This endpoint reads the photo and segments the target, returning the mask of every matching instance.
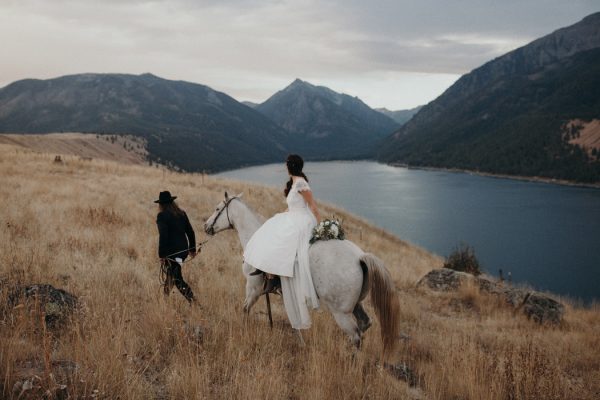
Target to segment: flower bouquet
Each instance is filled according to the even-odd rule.
[[[312,236],[310,240],[310,244],[312,244],[319,240],[328,240],[333,239],[344,240],[345,236],[340,221],[337,220],[325,219],[313,229]]]

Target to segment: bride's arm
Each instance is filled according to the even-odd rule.
[[[301,194],[311,210],[317,221],[317,224],[321,222],[321,218],[317,207],[313,197],[311,189],[298,192]]]

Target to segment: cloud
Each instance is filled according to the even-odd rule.
[[[416,1],[303,0],[297,1],[224,0],[216,1],[170,0],[112,0],[100,2],[89,0],[19,0],[0,3],[0,34],[4,39],[1,66],[0,86],[25,77],[45,78],[80,72],[151,72],[168,78],[188,80],[206,84],[241,99],[261,101],[297,77],[334,87],[338,85],[349,88],[360,98],[385,98],[386,104],[368,104],[392,108],[413,106],[422,98],[403,91],[409,79],[416,79],[423,87],[422,92],[435,97],[460,75],[489,60],[556,29],[573,23],[598,8],[592,1],[582,0],[571,1],[543,0],[491,2],[468,0],[451,2],[424,0]],[[369,90],[385,91],[382,81],[389,85],[389,94],[374,97]],[[429,84],[422,76],[432,77]]]

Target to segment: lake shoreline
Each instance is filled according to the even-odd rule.
[[[360,158],[361,159],[310,160],[306,160],[305,163],[318,162],[357,162],[366,161],[373,162],[397,168],[405,168],[414,170],[435,171],[455,173],[462,173],[497,179],[506,179],[527,182],[542,183],[562,186],[586,188],[596,189],[600,189],[600,183],[587,183],[543,177],[515,175],[501,174],[491,173],[466,169],[410,165],[403,163],[382,163],[377,160]],[[268,163],[264,164],[249,164],[233,168],[207,173],[209,175],[215,175],[240,169],[254,167],[264,166],[274,164],[284,164],[282,163]]]
[[[395,168],[388,164],[365,160],[344,160],[321,162],[310,161],[305,164],[307,174],[315,179],[310,182],[321,201],[340,206],[351,213],[357,215],[407,241],[442,257],[451,253],[458,243],[465,242],[477,250],[478,258],[488,273],[495,275],[499,269],[512,272],[513,282],[526,282],[540,291],[548,291],[556,295],[582,300],[586,303],[599,298],[600,292],[591,282],[599,276],[593,259],[600,255],[594,240],[600,232],[598,226],[590,222],[600,217],[600,190],[581,190],[577,185],[559,185],[555,182],[521,178],[487,175],[498,179],[481,179],[474,172],[411,167]],[[285,177],[285,163],[275,163],[217,174],[219,176],[280,187]],[[443,172],[427,174],[427,170]]]
[[[600,183],[595,184],[593,183],[584,183],[572,181],[541,177],[499,174],[490,173],[472,170],[456,168],[433,167],[408,165],[403,163],[385,163],[387,165],[398,168],[404,168],[416,170],[435,171],[455,173],[462,173],[497,179],[506,179],[529,182],[550,184],[563,186],[587,188],[600,189]]]

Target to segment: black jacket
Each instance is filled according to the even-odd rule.
[[[188,248],[195,248],[196,244],[194,231],[185,212],[181,215],[174,214],[169,211],[160,211],[157,216],[157,223],[159,234],[159,246],[158,251],[160,259],[167,257],[173,259],[177,257],[184,259],[188,254]]]

